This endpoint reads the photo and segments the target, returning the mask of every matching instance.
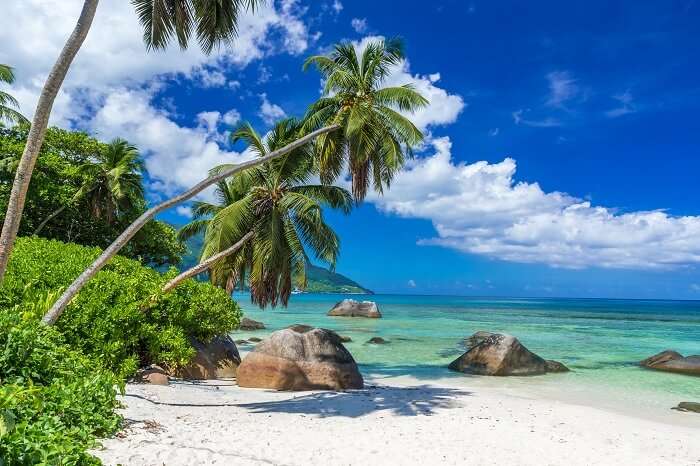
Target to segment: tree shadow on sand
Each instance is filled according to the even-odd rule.
[[[369,386],[365,389],[345,392],[321,392],[302,395],[291,399],[241,404],[237,405],[254,413],[288,413],[314,415],[321,417],[349,417],[354,418],[381,411],[387,411],[395,415],[404,416],[432,415],[437,409],[448,409],[462,406],[457,396],[467,396],[472,394],[464,390],[426,385],[407,387]]]

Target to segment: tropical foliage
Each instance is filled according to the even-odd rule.
[[[206,341],[215,336],[227,334],[238,326],[240,309],[224,291],[205,283],[189,280],[164,297],[160,292],[161,287],[176,271],[163,275],[133,260],[117,257],[95,277],[71,303],[70,310],[55,326],[72,347],[98,359],[102,365],[121,377],[129,376],[139,367],[153,363],[174,368],[188,363],[193,354],[190,338]],[[63,290],[101,251],[97,248],[90,248],[37,238],[19,238],[3,285],[0,289],[0,308],[7,309],[17,306],[20,311],[41,297],[49,307]]]
[[[33,181],[28,192],[26,206],[19,234],[26,235],[37,234],[43,237],[92,246],[105,247],[135,218],[146,209],[141,178],[141,162],[135,149],[123,140],[116,140],[109,144],[102,143],[82,133],[50,128],[36,165]],[[159,221],[150,221],[121,253],[127,256],[138,259],[145,263],[157,265],[178,263],[185,249],[172,226]],[[27,137],[27,127],[16,127],[9,129],[0,129],[0,216],[7,205],[13,175]]]
[[[409,84],[396,87],[381,87],[393,68],[398,66],[404,58],[403,45],[400,40],[369,42],[360,54],[352,43],[338,44],[330,55],[311,56],[305,63],[304,68],[316,66],[325,80],[322,98],[310,106],[306,116],[305,131],[337,123],[343,130],[320,136],[316,145],[321,178],[325,184],[331,183],[340,176],[347,165],[352,179],[352,191],[356,200],[363,200],[371,184],[379,194],[389,186],[394,176],[403,165],[407,155],[411,155],[411,149],[423,140],[422,132],[403,114],[413,112],[427,105],[428,101]]]
[[[62,335],[55,329],[39,325],[38,320],[44,308],[44,296],[35,295],[34,299],[11,308],[0,307],[0,413],[0,465],[36,465],[101,464],[85,450],[96,446],[96,437],[105,437],[115,434],[122,420],[114,411],[118,406],[115,389],[121,383],[114,375],[100,367],[97,361],[84,356],[66,343]]]
[[[19,104],[13,96],[6,92],[0,91],[0,123],[4,122],[15,123],[24,123],[28,120],[18,111],[19,107]],[[13,70],[9,65],[0,64],[0,81],[11,85],[15,79]]]
[[[195,219],[179,232],[184,239],[205,231],[201,258],[206,259],[229,247],[250,232],[254,234],[245,246],[210,269],[210,278],[213,283],[230,291],[237,285],[249,284],[253,302],[261,306],[286,304],[295,284],[302,288],[306,285],[305,269],[308,262],[307,248],[316,258],[334,266],[339,252],[339,240],[336,234],[324,220],[322,207],[328,207],[348,213],[352,206],[351,196],[346,190],[336,186],[308,184],[314,172],[313,145],[305,145],[280,158],[249,169],[228,180],[219,183],[216,190],[217,203],[196,202],[193,211]],[[278,123],[264,140],[249,124],[242,125],[232,136],[234,141],[245,141],[253,152],[261,157],[299,138],[303,123],[294,119],[287,119]],[[226,170],[225,166],[216,167],[215,171]]]

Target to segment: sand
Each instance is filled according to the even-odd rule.
[[[700,414],[676,412],[657,420],[531,396],[518,396],[483,387],[471,389],[445,381],[427,382],[403,378],[368,380],[368,389],[343,393],[325,392],[288,393],[238,388],[231,380],[202,383],[176,382],[168,386],[128,385],[123,414],[128,425],[117,437],[103,441],[103,448],[93,452],[107,464],[142,465],[394,465],[412,464],[507,465],[700,465]]]

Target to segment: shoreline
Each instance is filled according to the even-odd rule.
[[[679,422],[646,419],[603,409],[534,396],[530,393],[514,395],[482,384],[456,384],[449,379],[425,381],[403,377],[374,378],[366,377],[366,389],[344,392],[313,391],[307,392],[283,392],[239,388],[230,380],[197,383],[177,381],[168,386],[128,385],[123,413],[128,426],[123,434],[103,441],[103,448],[93,452],[107,464],[153,465],[218,464],[416,464],[577,464],[694,465],[700,464],[700,415],[670,411]]]

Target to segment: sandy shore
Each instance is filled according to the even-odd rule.
[[[700,465],[700,414],[677,413],[677,422],[655,421],[589,407],[543,399],[518,397],[481,387],[474,390],[437,382],[429,384],[409,379],[384,379],[375,383],[370,380],[365,390],[344,393],[322,392],[286,393],[238,388],[232,382],[222,381],[201,384],[177,383],[166,386],[129,385],[123,401],[126,406],[123,412],[129,426],[117,437],[103,442],[104,448],[95,452],[106,464],[143,465],[348,465],[363,464],[558,465]]]

